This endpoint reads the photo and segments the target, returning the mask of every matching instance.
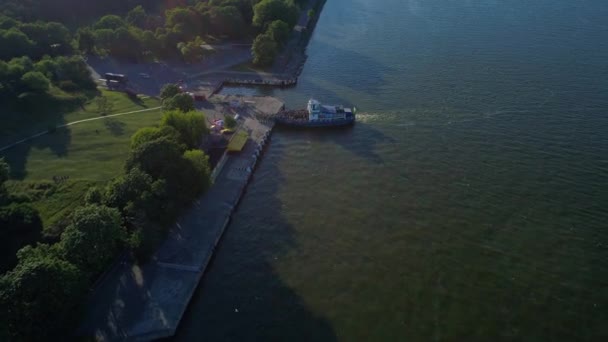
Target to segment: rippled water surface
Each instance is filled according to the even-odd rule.
[[[302,107],[311,95],[327,103],[356,104],[361,112],[353,129],[314,131],[276,130],[268,149],[178,332],[177,341],[279,341],[514,340],[599,340],[608,338],[608,81],[608,3],[604,1],[526,0],[499,1],[445,0],[328,0],[309,47],[309,58],[297,88],[271,92],[293,107]]]

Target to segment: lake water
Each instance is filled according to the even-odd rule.
[[[310,96],[328,103],[354,104],[361,110],[354,128],[332,131],[276,130],[252,182],[198,290],[175,340],[182,341],[280,341],[579,340],[608,339],[608,61],[608,3],[603,0],[572,1],[560,0],[328,0],[308,49],[309,58],[297,88],[269,93],[285,99],[289,107],[303,107]]]

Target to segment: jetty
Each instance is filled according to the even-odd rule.
[[[212,257],[214,251],[229,222],[234,211],[241,198],[268,141],[274,124],[273,116],[285,108],[282,101],[272,97],[228,96],[215,95],[207,101],[204,110],[210,120],[229,114],[239,115],[237,131],[246,133],[248,137],[242,145],[239,152],[223,154],[213,171],[213,184],[208,192],[201,196],[178,220],[172,228],[166,240],[146,263],[138,264],[124,256],[98,282],[88,302],[84,322],[77,335],[92,337],[101,341],[145,341],[173,336],[186,309]]]

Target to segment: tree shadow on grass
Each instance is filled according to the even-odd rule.
[[[329,322],[311,311],[299,294],[287,285],[275,269],[273,261],[297,246],[294,229],[282,215],[282,203],[278,197],[279,185],[285,181],[278,168],[278,164],[283,154],[280,146],[272,146],[273,151],[262,158],[254,177],[236,212],[230,225],[227,229],[178,329],[174,341],[333,341],[338,340]]]
[[[126,124],[125,123],[115,119],[111,118],[107,118],[104,120],[104,125],[112,135],[117,136],[119,136],[124,135],[125,131]]]
[[[5,161],[9,164],[10,170],[10,178],[18,180],[23,180],[28,174],[27,167],[27,163],[33,148],[42,150],[49,149],[53,156],[45,156],[49,158],[58,157],[63,157],[68,155],[68,148],[71,142],[71,131],[68,126],[64,128],[54,129],[48,133],[29,141],[14,146],[4,151],[0,152],[0,157],[4,157]],[[53,175],[48,175],[49,180]],[[44,156],[40,158],[46,158]]]

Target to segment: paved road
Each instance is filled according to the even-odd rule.
[[[162,86],[168,83],[175,83],[180,80],[189,80],[197,77],[202,73],[211,73],[231,67],[248,61],[252,59],[250,48],[246,46],[234,46],[233,48],[217,52],[216,54],[199,63],[189,64],[173,62],[161,63],[162,62],[150,63],[133,63],[120,61],[110,57],[102,58],[92,56],[87,59],[87,62],[94,78],[98,79],[107,72],[119,73],[127,76],[131,87],[139,93],[154,96],[158,95]],[[143,73],[148,74],[150,78],[144,78],[139,75]]]

